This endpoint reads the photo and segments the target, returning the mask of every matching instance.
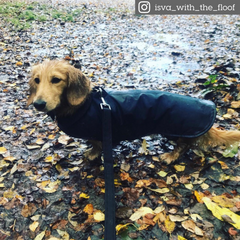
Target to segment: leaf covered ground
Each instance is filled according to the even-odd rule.
[[[239,83],[240,65],[239,56],[240,16],[205,15],[163,16],[134,16],[134,3],[116,3],[112,5],[101,3],[60,3],[51,4],[22,2],[12,3],[0,2],[0,145],[0,239],[35,240],[80,239],[104,239],[104,182],[103,165],[100,159],[90,163],[84,159],[83,152],[88,147],[84,140],[69,137],[59,130],[54,122],[43,114],[35,111],[32,107],[26,108],[26,100],[28,93],[28,82],[31,66],[46,59],[60,58],[80,60],[83,72],[89,77],[94,84],[115,89],[158,89],[213,100],[217,107],[216,126],[222,129],[239,129],[240,87]],[[240,239],[240,164],[240,153],[237,144],[227,149],[217,148],[210,152],[201,152],[197,149],[190,150],[175,163],[169,166],[162,164],[158,155],[173,149],[174,143],[161,135],[145,137],[131,142],[122,142],[114,148],[117,228],[117,239],[170,239],[174,240],[193,239]]]

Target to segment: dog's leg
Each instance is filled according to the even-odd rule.
[[[189,149],[190,145],[191,145],[189,140],[187,139],[178,139],[177,144],[177,145],[172,152],[161,154],[163,155],[160,155],[161,160],[163,160],[166,164],[170,164],[174,162],[176,160]]]
[[[84,156],[90,160],[93,160],[99,157],[102,151],[102,143],[99,141],[91,141],[90,139],[89,143],[90,142],[92,146],[93,147],[87,150],[86,151],[84,154]]]

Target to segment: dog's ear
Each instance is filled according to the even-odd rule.
[[[90,80],[78,69],[70,65],[69,64],[68,73],[68,83],[66,93],[67,99],[70,105],[75,106],[77,106],[81,104],[85,100],[91,89],[90,84]]]
[[[33,100],[36,94],[36,89],[34,84],[34,80],[31,78],[29,81],[29,88],[30,94],[27,100],[27,107],[34,102],[33,101]]]

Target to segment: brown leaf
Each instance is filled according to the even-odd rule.
[[[203,236],[203,231],[198,227],[196,225],[193,220],[188,220],[181,223],[183,227],[183,228],[193,233],[194,233],[199,236]]]
[[[129,173],[122,172],[121,174],[120,172],[120,177],[122,181],[125,181],[126,180],[131,183],[132,181],[133,183],[133,179],[129,176]]]
[[[132,202],[133,201],[139,200],[138,199],[140,195],[140,193],[137,189],[131,188],[123,188],[123,190],[125,194],[124,194],[127,200]]]
[[[36,212],[37,208],[33,203],[28,203],[28,204],[24,206],[21,212],[22,216],[25,217],[31,216]]]
[[[93,205],[91,204],[87,204],[83,210],[85,213],[92,214],[94,209]]]

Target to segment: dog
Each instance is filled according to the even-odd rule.
[[[95,117],[95,111],[98,115],[101,113],[100,104],[103,98],[109,104],[113,111],[117,111],[116,116],[112,116],[112,122],[113,140],[118,141],[135,139],[145,135],[157,133],[172,137],[179,137],[177,144],[172,152],[165,153],[160,156],[162,160],[167,164],[173,163],[176,160],[191,147],[196,146],[204,150],[220,145],[228,146],[234,143],[240,141],[240,131],[234,131],[220,130],[213,126],[215,118],[215,106],[212,102],[175,94],[165,92],[149,90],[149,91],[132,90],[126,91],[106,91],[100,88],[95,89],[88,78],[78,69],[63,60],[45,60],[43,63],[33,66],[29,83],[29,87],[30,94],[27,101],[27,107],[32,103],[37,110],[46,113],[56,120],[61,130],[74,137],[86,138],[91,143],[92,148],[87,150],[84,154],[90,161],[100,156],[102,150],[101,135],[101,117]],[[86,111],[90,111],[89,116],[85,119]],[[126,115],[126,119],[122,118],[121,112]],[[125,106],[119,108],[120,103]],[[140,106],[138,106],[138,102],[141,102]],[[146,106],[151,103],[151,107]],[[156,117],[159,111],[160,115]]]

